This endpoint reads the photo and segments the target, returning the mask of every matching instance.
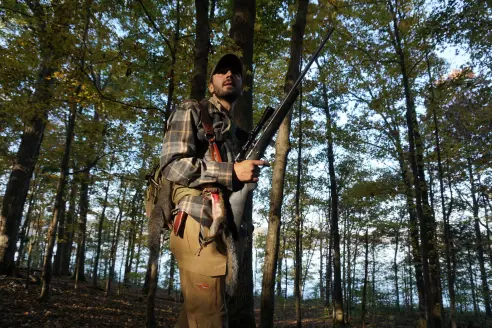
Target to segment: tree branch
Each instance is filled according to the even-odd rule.
[[[169,41],[166,37],[162,32],[153,19],[143,3],[142,0],[137,0],[140,4],[152,26],[158,33],[163,39],[167,45],[173,55],[175,51],[174,49],[171,45]]]
[[[106,95],[102,92],[97,84],[97,82],[92,79],[90,74],[85,73],[94,86],[98,94],[102,99],[125,106],[130,107],[137,109],[148,110],[156,110],[164,114],[166,112],[165,111],[157,107],[151,106],[143,106],[132,103],[128,103],[118,100]]]
[[[2,9],[16,13],[17,13],[23,16],[27,17],[32,18],[33,16],[29,14],[16,9],[11,8],[4,6],[0,6],[0,9]]]

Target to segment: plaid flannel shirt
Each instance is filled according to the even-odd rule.
[[[229,112],[221,107],[220,103],[212,96],[209,100],[209,112],[213,122],[216,140],[223,162],[217,162],[212,160],[207,140],[201,122],[198,102],[191,100],[183,102],[172,114],[169,120],[167,131],[164,138],[160,160],[164,175],[168,180],[187,187],[199,189],[207,184],[218,184],[226,194],[233,191],[233,163],[235,155],[239,149],[240,145],[235,135],[236,129]],[[182,198],[176,206],[178,210],[184,211],[197,220],[203,220],[202,224],[209,225],[212,217],[211,201],[201,196],[186,195]]]

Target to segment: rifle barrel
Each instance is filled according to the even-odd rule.
[[[334,31],[334,27],[331,27],[326,36],[301,73],[287,94],[271,116],[271,118],[266,125],[261,135],[246,154],[245,159],[261,159],[265,150],[279,127],[281,123],[288,113],[297,96],[296,90],[299,85],[307,73],[313,63],[317,58]]]

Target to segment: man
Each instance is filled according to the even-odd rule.
[[[237,260],[235,247],[236,241],[240,238],[242,227],[236,227],[228,209],[228,196],[233,192],[241,189],[244,183],[259,182],[259,167],[269,163],[259,160],[246,160],[239,163],[234,163],[235,154],[239,151],[244,135],[236,128],[231,115],[235,102],[242,93],[242,65],[238,57],[232,54],[227,54],[220,59],[211,73],[208,89],[212,96],[206,101],[198,102],[194,100],[184,101],[171,116],[164,140],[161,157],[161,166],[165,177],[174,183],[173,192],[173,200],[177,210],[170,242],[172,251],[177,261],[180,272],[181,287],[184,297],[184,304],[175,327],[227,327],[227,312],[224,292],[232,295],[237,275]],[[206,120],[212,121],[213,131],[207,125]]]

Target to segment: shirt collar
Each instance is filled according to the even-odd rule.
[[[212,111],[222,112],[226,114],[229,119],[232,119],[232,116],[229,110],[226,110],[215,97],[211,96],[209,99],[209,101],[212,105]]]

